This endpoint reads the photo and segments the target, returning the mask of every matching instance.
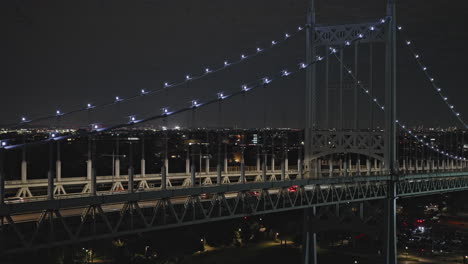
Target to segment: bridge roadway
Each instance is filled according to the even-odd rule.
[[[11,197],[21,197],[26,201],[47,199],[47,195],[40,195],[47,190],[48,181],[45,177],[44,179],[10,180],[5,182],[5,188]],[[54,181],[54,195],[59,199],[90,193],[90,179],[87,177],[62,177]],[[377,160],[373,167],[366,165],[362,166],[353,165],[350,160],[346,169],[342,164],[337,168],[331,168],[323,169],[323,167],[318,171],[319,177],[330,177],[368,175],[383,175],[381,164]],[[128,175],[121,175],[119,176],[97,176],[96,181],[101,193],[110,194],[127,189]],[[436,169],[430,169],[429,166],[423,166],[424,161],[416,161],[414,167],[411,163],[409,167],[401,166],[400,171],[411,174],[418,173],[433,172],[437,171],[442,172],[448,172],[459,171],[465,169],[464,165],[458,164]],[[156,186],[161,186],[161,174],[134,174],[134,180],[137,185],[139,190],[152,190]],[[166,181],[168,187],[191,187],[190,174],[184,173],[168,173]],[[238,182],[240,177],[240,167],[230,167],[222,173],[222,184],[228,184]],[[210,185],[217,180],[216,168],[210,170],[196,173],[196,180],[203,185]],[[257,167],[251,166],[246,166],[245,176],[247,180],[254,181],[263,181],[263,171]],[[280,165],[273,170],[268,170],[264,173],[267,177],[267,181],[276,181],[281,179],[282,171]],[[284,178],[288,180],[296,178],[298,173],[297,168],[292,169],[286,168]]]
[[[166,190],[150,189],[140,192],[100,193],[94,196],[87,194],[76,197],[71,196],[52,200],[38,200],[19,203],[11,203],[0,206],[0,215],[4,221],[1,229],[4,238],[8,237],[8,243],[3,243],[5,254],[26,250],[63,245],[98,239],[108,238],[181,226],[237,218],[245,216],[263,214],[346,203],[383,199],[387,197],[387,183],[390,176],[382,175],[362,176],[323,178],[295,179],[280,181],[252,182],[188,187],[170,187]],[[397,185],[397,196],[402,198],[411,196],[424,195],[455,191],[468,190],[468,171],[404,175],[400,176]],[[210,198],[204,199],[200,197],[208,193]],[[290,186],[299,186],[291,192]],[[56,234],[51,237],[50,230]]]

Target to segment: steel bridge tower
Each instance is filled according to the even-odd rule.
[[[372,32],[368,32],[363,39],[358,42],[362,43],[383,42],[385,46],[385,126],[383,148],[383,170],[390,178],[388,186],[386,209],[386,264],[397,264],[396,233],[396,186],[398,179],[398,167],[396,153],[396,29],[396,8],[395,0],[387,0],[386,16],[384,21],[383,34],[376,34]],[[318,178],[318,160],[315,156],[317,146],[314,142],[320,132],[319,128],[318,105],[317,69],[313,62],[316,57],[317,48],[325,45],[325,53],[330,45],[343,45],[346,37],[355,37],[358,32],[368,27],[367,23],[347,25],[318,26],[316,22],[315,0],[310,0],[307,14],[306,37],[306,63],[312,65],[306,70],[305,109],[305,124],[304,135],[305,139],[304,154],[304,178]],[[305,209],[304,216],[304,235],[303,262],[307,264],[317,264],[316,243],[316,234],[310,230],[310,219],[316,215],[316,208]],[[359,134],[357,83],[354,93],[354,120],[353,128],[355,133]],[[326,86],[325,129],[329,129],[328,80],[328,58],[326,58]],[[343,129],[343,96],[341,88],[340,93],[340,122],[336,128],[338,132]],[[355,66],[357,72],[357,44],[355,50]],[[342,89],[342,72],[339,83]],[[340,55],[342,61],[342,49]]]

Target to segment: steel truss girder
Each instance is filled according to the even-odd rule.
[[[312,153],[311,159],[314,159],[332,154],[343,153],[356,153],[370,156],[379,160],[383,160],[384,143],[383,132],[369,131],[315,131],[311,139]]]
[[[1,237],[8,239],[8,243],[0,243],[4,247],[0,252],[7,254],[33,249],[58,246],[98,239],[109,238],[163,229],[230,219],[246,216],[272,213],[307,208],[314,206],[318,207],[353,202],[361,202],[386,198],[388,176],[376,176],[372,177],[356,177],[298,180],[290,181],[232,185],[230,190],[221,191],[213,187],[207,187],[191,188],[181,202],[181,196],[152,198],[153,204],[147,207],[141,207],[140,201],[132,200],[119,203],[121,207],[120,211],[105,211],[102,206],[106,203],[97,203],[83,208],[83,215],[64,217],[61,208],[46,209],[37,222],[21,223],[15,223],[10,214],[3,214],[2,218],[7,222],[0,227]],[[403,197],[432,194],[451,191],[468,190],[468,173],[453,173],[401,176],[397,185],[397,196]],[[200,193],[213,193],[212,199],[200,199]],[[293,185],[300,185],[296,192],[290,192],[287,187]],[[248,190],[259,190],[258,195]],[[109,204],[117,204],[115,200]],[[50,230],[54,230],[50,236]]]
[[[314,46],[321,46],[344,45],[345,41],[349,41],[353,40],[357,38],[359,34],[363,34],[363,39],[360,40],[361,43],[380,42],[384,42],[386,34],[385,27],[386,23],[376,22],[370,23],[359,23],[355,24],[335,25],[331,25],[323,26],[319,25],[315,27],[314,42]]]

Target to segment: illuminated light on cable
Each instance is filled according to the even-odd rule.
[[[7,143],[6,141],[1,141],[1,146],[4,147],[8,144]]]
[[[405,125],[401,125],[403,126],[401,127],[405,129]]]
[[[406,45],[409,45],[407,46],[411,45],[411,41],[406,41]]]
[[[192,107],[194,107],[194,108],[198,106],[198,104],[197,100],[192,100]]]
[[[285,33],[285,38],[289,38],[291,36],[287,33]]]
[[[228,61],[224,61],[224,66],[228,66],[229,65]]]
[[[165,107],[160,110],[162,110],[162,114],[165,115],[169,114],[168,113],[168,109],[169,108]]]
[[[456,116],[460,116],[460,113],[456,113]]]
[[[419,55],[417,54],[415,54],[415,58],[419,58]]]
[[[270,83],[272,81],[266,77],[264,78],[263,79],[263,83],[266,84]]]
[[[303,68],[301,69],[306,68],[306,64],[304,63],[300,63],[300,68]]]
[[[291,73],[286,70],[283,70],[282,72],[282,76],[287,76],[291,74]]]
[[[398,30],[402,31],[400,30],[402,30],[402,26],[398,26]]]
[[[345,45],[348,46],[352,45],[351,44],[351,42],[349,41],[345,41]]]
[[[304,28],[299,26],[298,29],[298,31],[302,31],[303,29]]]
[[[116,103],[117,102],[121,101],[120,97],[118,96],[116,96],[115,99]]]
[[[169,83],[167,82],[165,82],[164,85],[165,87],[169,87]]]
[[[372,101],[377,102],[377,99],[375,98],[372,99],[374,100]]]
[[[242,86],[242,91],[247,91],[250,89],[246,86],[248,85],[242,85],[241,88]]]
[[[374,25],[373,27],[372,25],[370,28],[371,31],[374,31],[375,29]]]
[[[26,117],[22,117],[21,120],[23,122],[27,121],[26,120]]]
[[[384,110],[384,106],[381,106],[381,109]]]
[[[450,108],[453,109],[455,107],[452,105],[450,105]]]
[[[430,78],[430,81],[433,82],[434,82],[434,78]]]
[[[370,91],[366,89],[365,91],[368,95],[369,92]]]
[[[94,129],[98,129],[98,125],[94,125]]]
[[[262,50],[262,49],[258,47],[256,48],[257,52],[261,52]]]
[[[427,70],[427,67],[423,66],[425,67],[422,67],[422,70],[425,71]]]
[[[90,103],[87,104],[87,109],[89,109],[93,108],[92,104]]]
[[[399,120],[395,120],[395,123],[399,123]]]
[[[188,75],[186,75],[186,80],[190,80],[192,78]]]
[[[348,70],[348,74],[352,74],[352,71],[350,70]]]
[[[60,110],[56,110],[56,115],[61,115],[61,111]]]
[[[362,38],[361,39],[365,36],[361,33],[359,33],[358,36],[358,38]]]
[[[437,88],[437,91],[440,92],[441,90],[441,88]]]
[[[226,98],[225,97],[223,92],[219,92],[218,94],[217,92],[218,99],[222,100],[222,99]]]
[[[332,54],[338,53],[336,52],[338,51],[334,48],[330,48]]]
[[[276,45],[278,43],[274,40],[272,40],[271,43],[272,45]]]
[[[130,121],[130,122],[134,122],[136,120],[135,116],[131,116],[129,117]]]
[[[241,56],[241,59],[245,59],[246,57],[243,53]]]
[[[144,95],[149,93],[144,89],[141,89],[141,94]]]
[[[446,101],[449,99],[447,97],[443,97],[443,100]]]
[[[53,138],[55,138],[56,134],[54,133],[52,133],[51,136]]]
[[[385,23],[386,20],[382,18],[380,21],[382,24]]]
[[[205,68],[205,73],[210,73],[212,71],[208,68]]]
[[[323,59],[323,57],[321,56],[317,56],[316,59],[318,61],[322,61]]]

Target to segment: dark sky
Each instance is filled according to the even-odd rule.
[[[11,0],[0,3],[2,17],[1,66],[1,84],[0,124],[14,122],[24,115],[30,118],[54,113],[57,108],[66,111],[82,106],[89,102],[96,103],[112,100],[115,96],[128,97],[143,88],[152,89],[160,87],[164,81],[179,81],[187,74],[199,73],[206,67],[218,66],[226,59],[239,57],[241,53],[253,52],[255,47],[268,45],[271,40],[281,38],[285,32],[292,32],[297,26],[305,23],[307,0],[247,0],[225,1],[214,0],[142,1],[90,0],[70,1],[42,1]],[[462,115],[468,115],[466,79],[468,51],[468,33],[465,29],[468,9],[461,1],[412,0],[398,2],[398,20],[419,51],[440,86]],[[291,69],[303,60],[305,52],[303,34],[286,44],[252,60],[186,86],[169,90],[166,94],[157,94],[116,107],[110,107],[93,114],[89,119],[106,125],[126,121],[126,115],[136,114],[140,117],[160,112],[160,108],[168,106],[173,109],[187,104],[192,99],[203,99],[215,96],[218,91],[227,92],[240,89],[240,85],[287,68]],[[250,126],[303,127],[305,74],[300,73],[290,79],[276,82],[263,91],[256,91],[251,94],[224,104],[222,114],[225,125]],[[411,125],[458,125],[404,48],[398,50],[399,71],[399,119]],[[344,23],[375,20],[385,16],[385,2],[373,0],[317,0],[318,23]],[[219,109],[215,106],[196,112],[196,125],[215,126]],[[61,120],[63,125],[78,127],[88,121],[87,115],[75,115]],[[189,114],[167,120],[169,125],[187,125],[193,117]],[[363,45],[359,64],[362,71],[368,67],[367,48]],[[362,95],[360,110],[363,128],[369,106]],[[376,71],[381,69],[383,54],[380,48],[380,54],[376,56]],[[376,77],[376,89],[383,90],[380,73]],[[345,118],[350,119],[350,107],[347,103]],[[352,91],[346,91],[345,100],[351,100]],[[344,51],[348,61],[352,61],[352,53]],[[323,92],[318,102],[323,106]],[[337,109],[336,103],[332,103],[332,108]]]

